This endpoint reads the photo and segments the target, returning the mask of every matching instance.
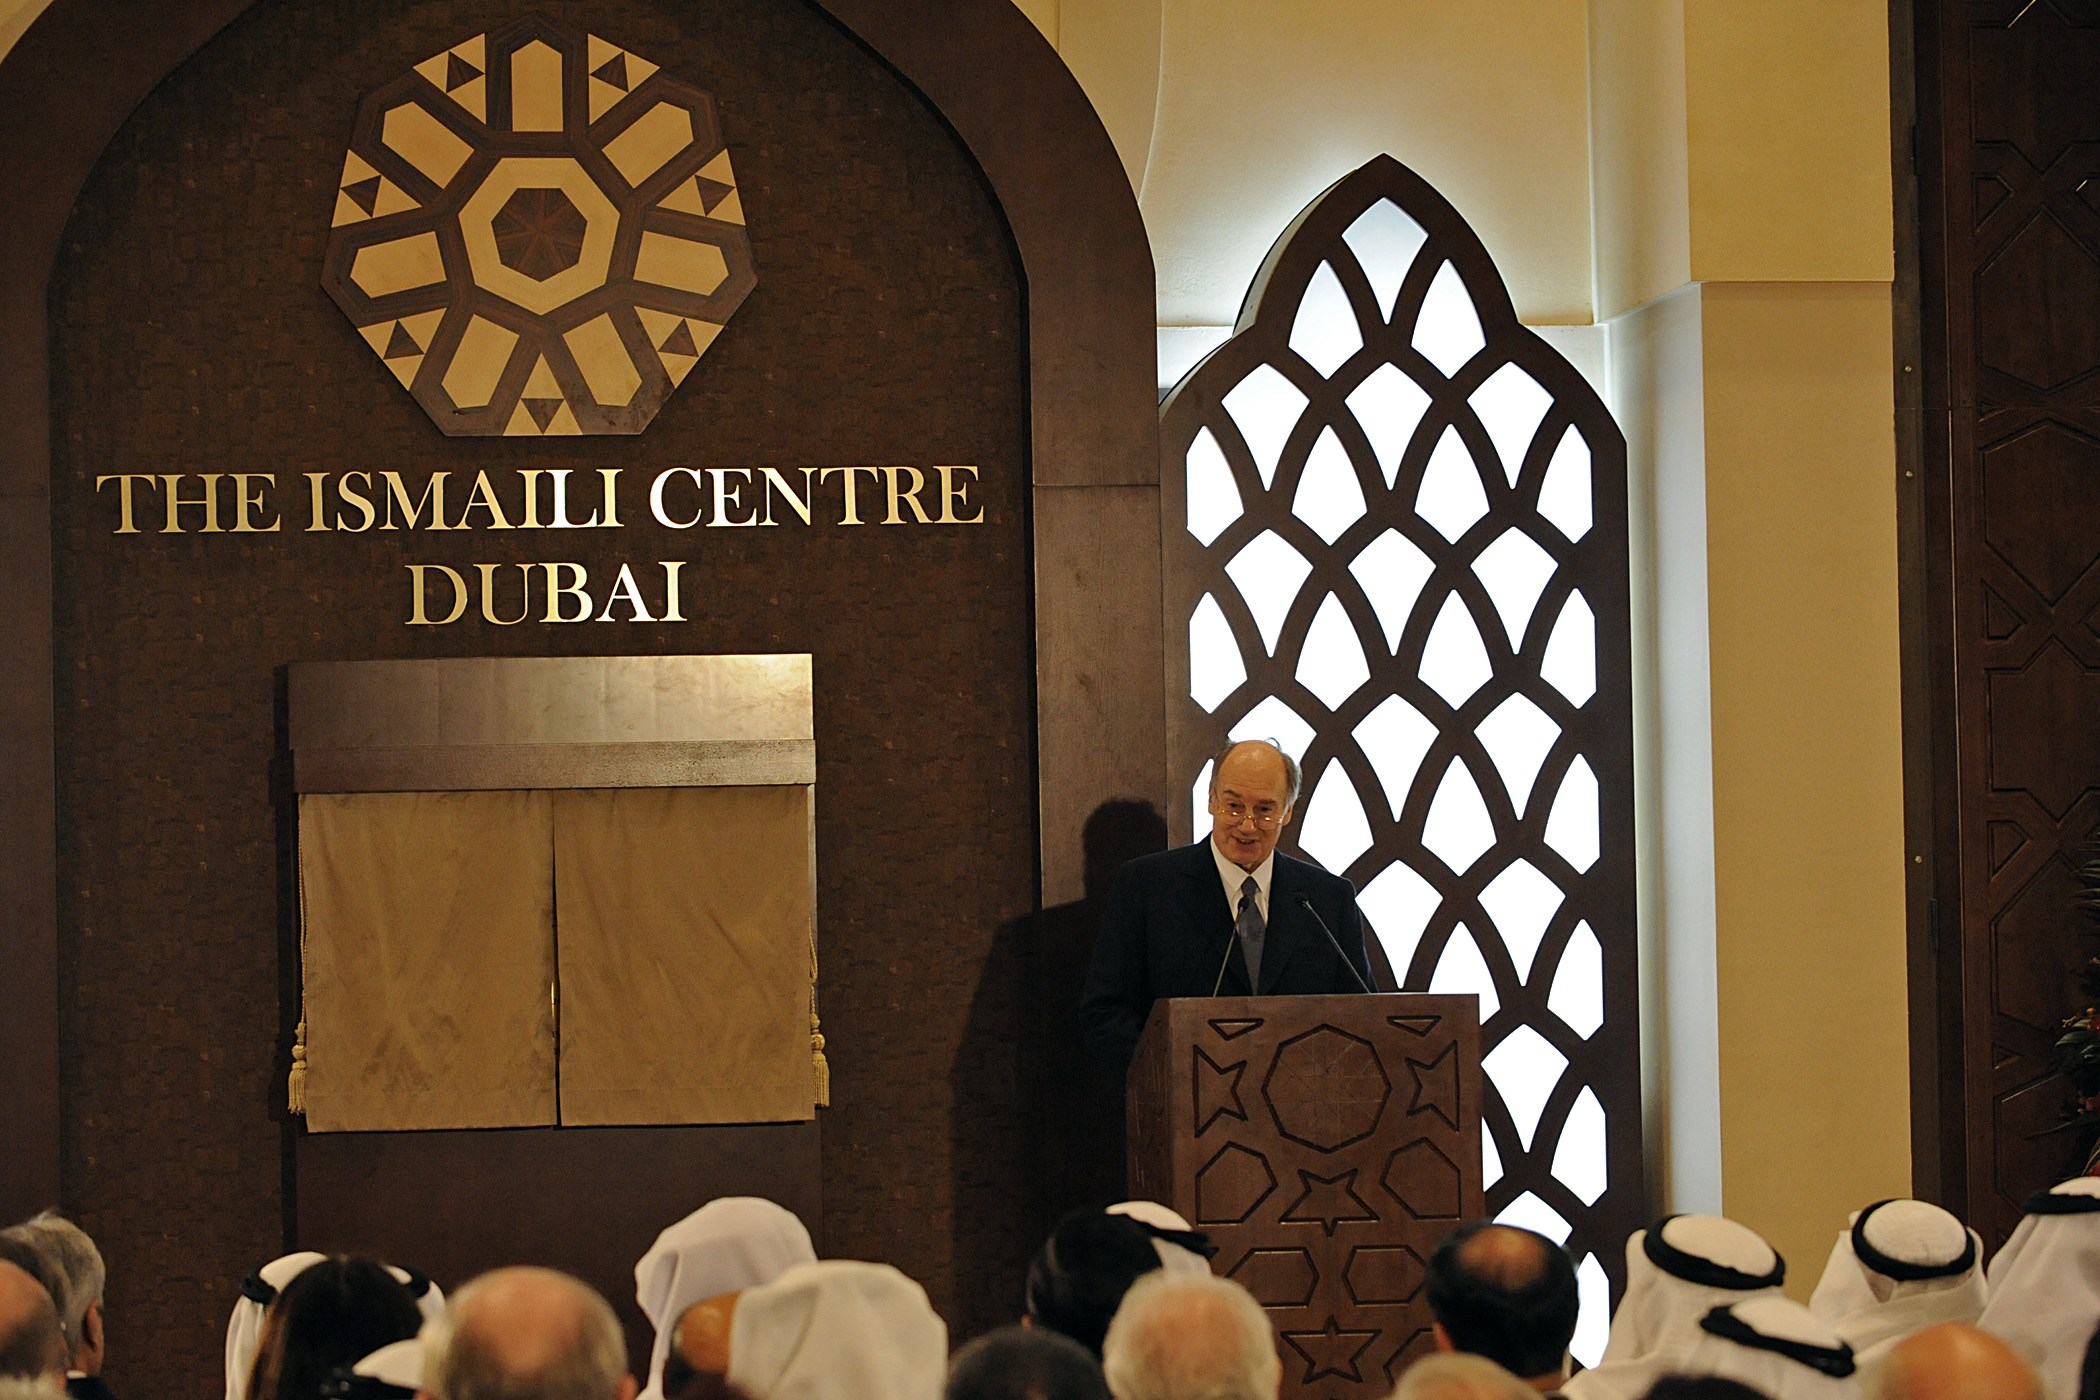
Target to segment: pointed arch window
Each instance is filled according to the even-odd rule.
[[[1286,229],[1250,288],[1235,333],[1171,391],[1162,408],[1173,828],[1203,833],[1210,754],[1227,738],[1275,737],[1303,763],[1306,787],[1285,845],[1354,882],[1386,986],[1479,994],[1486,1084],[1484,1151],[1489,1213],[1564,1241],[1577,1261],[1584,1306],[1574,1352],[1587,1364],[1601,1353],[1610,1298],[1623,1284],[1623,1240],[1642,1219],[1625,444],[1602,401],[1574,367],[1519,321],[1482,243],[1450,204],[1399,162],[1380,156],[1327,190]]]

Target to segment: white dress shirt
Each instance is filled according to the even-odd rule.
[[[1251,875],[1257,883],[1256,905],[1266,927],[1269,917],[1270,893],[1275,860],[1273,848],[1254,871],[1246,871],[1231,861],[1219,848],[1213,835],[1208,842],[1226,892],[1228,911],[1237,920],[1245,880]]]

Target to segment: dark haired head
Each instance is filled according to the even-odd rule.
[[[1077,1210],[1063,1216],[1031,1262],[1026,1280],[1025,1299],[1027,1315],[1038,1325],[1070,1337],[1098,1358],[1106,1331],[1127,1289],[1138,1277],[1162,1266],[1150,1232],[1136,1220],[1098,1210]]]
[[[1099,1361],[1073,1339],[1047,1329],[1014,1326],[993,1331],[969,1344],[954,1356],[944,1394],[946,1400],[1111,1400]]]
[[[351,1365],[384,1345],[416,1336],[423,1320],[411,1293],[382,1265],[371,1259],[332,1257],[308,1267],[287,1285],[270,1305],[248,1387],[248,1400],[320,1400],[323,1383],[336,1368]]]
[[[2081,1367],[2077,1400],[2100,1400],[2100,1328],[2096,1328],[2085,1349]]]
[[[1764,1393],[1749,1385],[1730,1379],[1713,1376],[1668,1375],[1657,1380],[1646,1393],[1644,1400],[1770,1400]]]
[[[1577,1322],[1580,1301],[1574,1267],[1563,1249],[1533,1231],[1487,1222],[1471,1222],[1451,1232],[1431,1256],[1425,1291],[1432,1313],[1457,1351],[1483,1356],[1523,1379],[1559,1373]]]

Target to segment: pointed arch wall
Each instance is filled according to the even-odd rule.
[[[815,7],[921,93],[953,130],[1001,207],[1026,280],[1037,694],[1036,770],[1056,776],[1038,792],[1039,886],[1044,903],[1077,899],[1083,882],[1082,824],[1098,804],[1123,797],[1163,803],[1157,613],[1148,577],[1158,530],[1152,267],[1141,221],[1114,149],[1069,72],[1020,12],[1002,0],[836,0]],[[14,1217],[66,1198],[59,1159],[61,1112],[57,970],[52,614],[47,286],[72,203],[114,134],[145,95],[247,7],[245,0],[55,0],[0,63],[0,170],[10,194],[12,255],[0,268],[0,583],[0,897],[11,916],[0,924],[0,964],[9,967],[9,1013],[0,1019],[0,1099],[10,1106],[9,1152],[0,1155],[0,1212]],[[1102,590],[1092,585],[1109,568],[1136,587]],[[1071,200],[1075,181],[1092,194]]]
[[[1519,323],[1493,261],[1457,211],[1413,171],[1382,155],[1331,187],[1283,232],[1250,289],[1233,336],[1168,395],[1162,417],[1172,831],[1202,832],[1209,757],[1227,738],[1275,737],[1302,760],[1306,785],[1285,844],[1355,883],[1391,987],[1480,994],[1489,1098],[1484,1110],[1489,1212],[1565,1240],[1581,1267],[1587,1297],[1577,1353],[1602,1344],[1606,1280],[1622,1285],[1622,1242],[1643,1217],[1634,871],[1631,662],[1625,441],[1600,398],[1572,365]]]

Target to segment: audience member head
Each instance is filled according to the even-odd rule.
[[[1762,1391],[1741,1382],[1718,1376],[1689,1376],[1672,1374],[1662,1377],[1647,1391],[1644,1400],[1771,1400]]]
[[[1174,1276],[1159,1272],[1142,1277],[1130,1287],[1109,1328],[1104,1345],[1104,1371],[1115,1400],[1277,1400],[1282,1369],[1269,1318],[1245,1288],[1227,1279]]]
[[[1179,1213],[1160,1203],[1146,1200],[1130,1200],[1106,1207],[1107,1214],[1132,1219],[1148,1230],[1162,1267],[1170,1273],[1206,1275],[1211,1272],[1210,1261],[1217,1253],[1207,1234],[1197,1230]]]
[[[2096,1328],[2088,1342],[2081,1366],[2077,1400],[2100,1400],[2100,1326]]]
[[[1782,1295],[1765,1295],[1714,1308],[1701,1321],[1702,1339],[1673,1367],[1686,1375],[1719,1377],[1736,1381],[1777,1400],[1848,1400],[1857,1394],[1856,1363],[1850,1346],[1802,1305]]]
[[[1785,1262],[1767,1242],[1745,1226],[1718,1216],[1680,1215],[1665,1217],[1631,1236],[1626,1244],[1627,1287],[1612,1320],[1606,1348],[1598,1366],[1585,1373],[1584,1396],[1631,1400],[1646,1393],[1657,1377],[1678,1369],[1676,1362],[1702,1341],[1701,1321],[1713,1308],[1765,1295],[1777,1295],[1785,1275]]]
[[[300,1251],[274,1259],[243,1279],[229,1319],[225,1351],[225,1400],[244,1400],[270,1305],[274,1303],[280,1291],[304,1270],[326,1259],[325,1255],[310,1251]]]
[[[945,1390],[945,1400],[1110,1400],[1110,1393],[1099,1362],[1089,1351],[1068,1337],[1040,1328],[1014,1326],[997,1330],[973,1341],[954,1356]]]
[[[2031,1196],[2023,1205],[2024,1217],[1988,1267],[1987,1301],[1976,1325],[2004,1340],[2039,1372],[2046,1392],[2059,1397],[2075,1394],[2086,1348],[2100,1309],[2100,1178],[2079,1176]]]
[[[736,1299],[729,1331],[727,1384],[755,1400],[938,1400],[947,1369],[947,1330],[919,1285],[889,1265],[848,1261],[823,1261],[794,1266],[771,1283],[743,1291]]]
[[[104,1358],[102,1305],[106,1274],[103,1258],[93,1240],[74,1223],[49,1210],[3,1232],[37,1250],[62,1279],[63,1296],[54,1291],[53,1300],[59,1307],[72,1369],[89,1376],[100,1375]]]
[[[445,1315],[424,1329],[423,1390],[435,1400],[634,1400],[637,1385],[628,1373],[624,1336],[611,1306],[579,1279],[547,1268],[498,1268],[459,1289]]]
[[[1891,1348],[1881,1370],[1878,1400],[2040,1400],[2042,1392],[2036,1372],[2001,1339],[1963,1323],[1942,1323],[1919,1331]]]
[[[1402,1375],[1391,1400],[1534,1400],[1537,1393],[1528,1382],[1479,1354],[1444,1353],[1428,1356],[1412,1364]]]
[[[1026,1315],[1034,1324],[1068,1336],[1099,1357],[1108,1327],[1129,1287],[1140,1277],[1163,1267],[1160,1252],[1154,1247],[1152,1234],[1136,1219],[1097,1210],[1077,1210],[1063,1216],[1029,1265],[1024,1291]]]
[[[412,1400],[423,1388],[423,1347],[419,1337],[387,1344],[350,1365],[336,1368],[321,1384],[322,1400]]]
[[[11,1262],[0,1259],[0,1376],[34,1380],[54,1378],[62,1384],[65,1370],[66,1352],[58,1310],[48,1290],[28,1271]]]
[[[248,1400],[319,1400],[321,1385],[334,1369],[354,1362],[386,1344],[415,1336],[424,1319],[408,1289],[382,1264],[366,1258],[331,1257],[305,1268],[283,1288],[268,1310],[247,1389]]]
[[[661,1384],[666,1400],[750,1400],[742,1390],[730,1387],[727,1380],[731,1336],[740,1292],[733,1292],[700,1301],[687,1308],[673,1323],[671,1345],[662,1369]]]
[[[1976,1322],[1986,1302],[1981,1240],[1948,1211],[1924,1201],[1897,1199],[1877,1203],[1853,1214],[1847,1229],[1839,1234],[1808,1308],[1853,1346],[1862,1368],[1874,1365],[1902,1338],[1941,1321]]]
[[[1440,1349],[1483,1357],[1542,1389],[1556,1388],[1563,1378],[1567,1348],[1573,1336],[1579,1311],[1579,1293],[1573,1264],[1560,1246],[1528,1229],[1474,1221],[1449,1233],[1431,1257],[1425,1287]]]
[[[768,1200],[751,1197],[731,1197],[713,1200],[663,1231],[635,1267],[637,1302],[656,1330],[643,1400],[660,1400],[665,1392],[663,1375],[675,1325],[695,1302],[771,1282],[790,1267],[816,1259],[807,1229],[794,1214]]]
[[[42,1289],[63,1318],[66,1299],[64,1274],[45,1253],[11,1231],[0,1231],[0,1260],[12,1265],[26,1274]]]

